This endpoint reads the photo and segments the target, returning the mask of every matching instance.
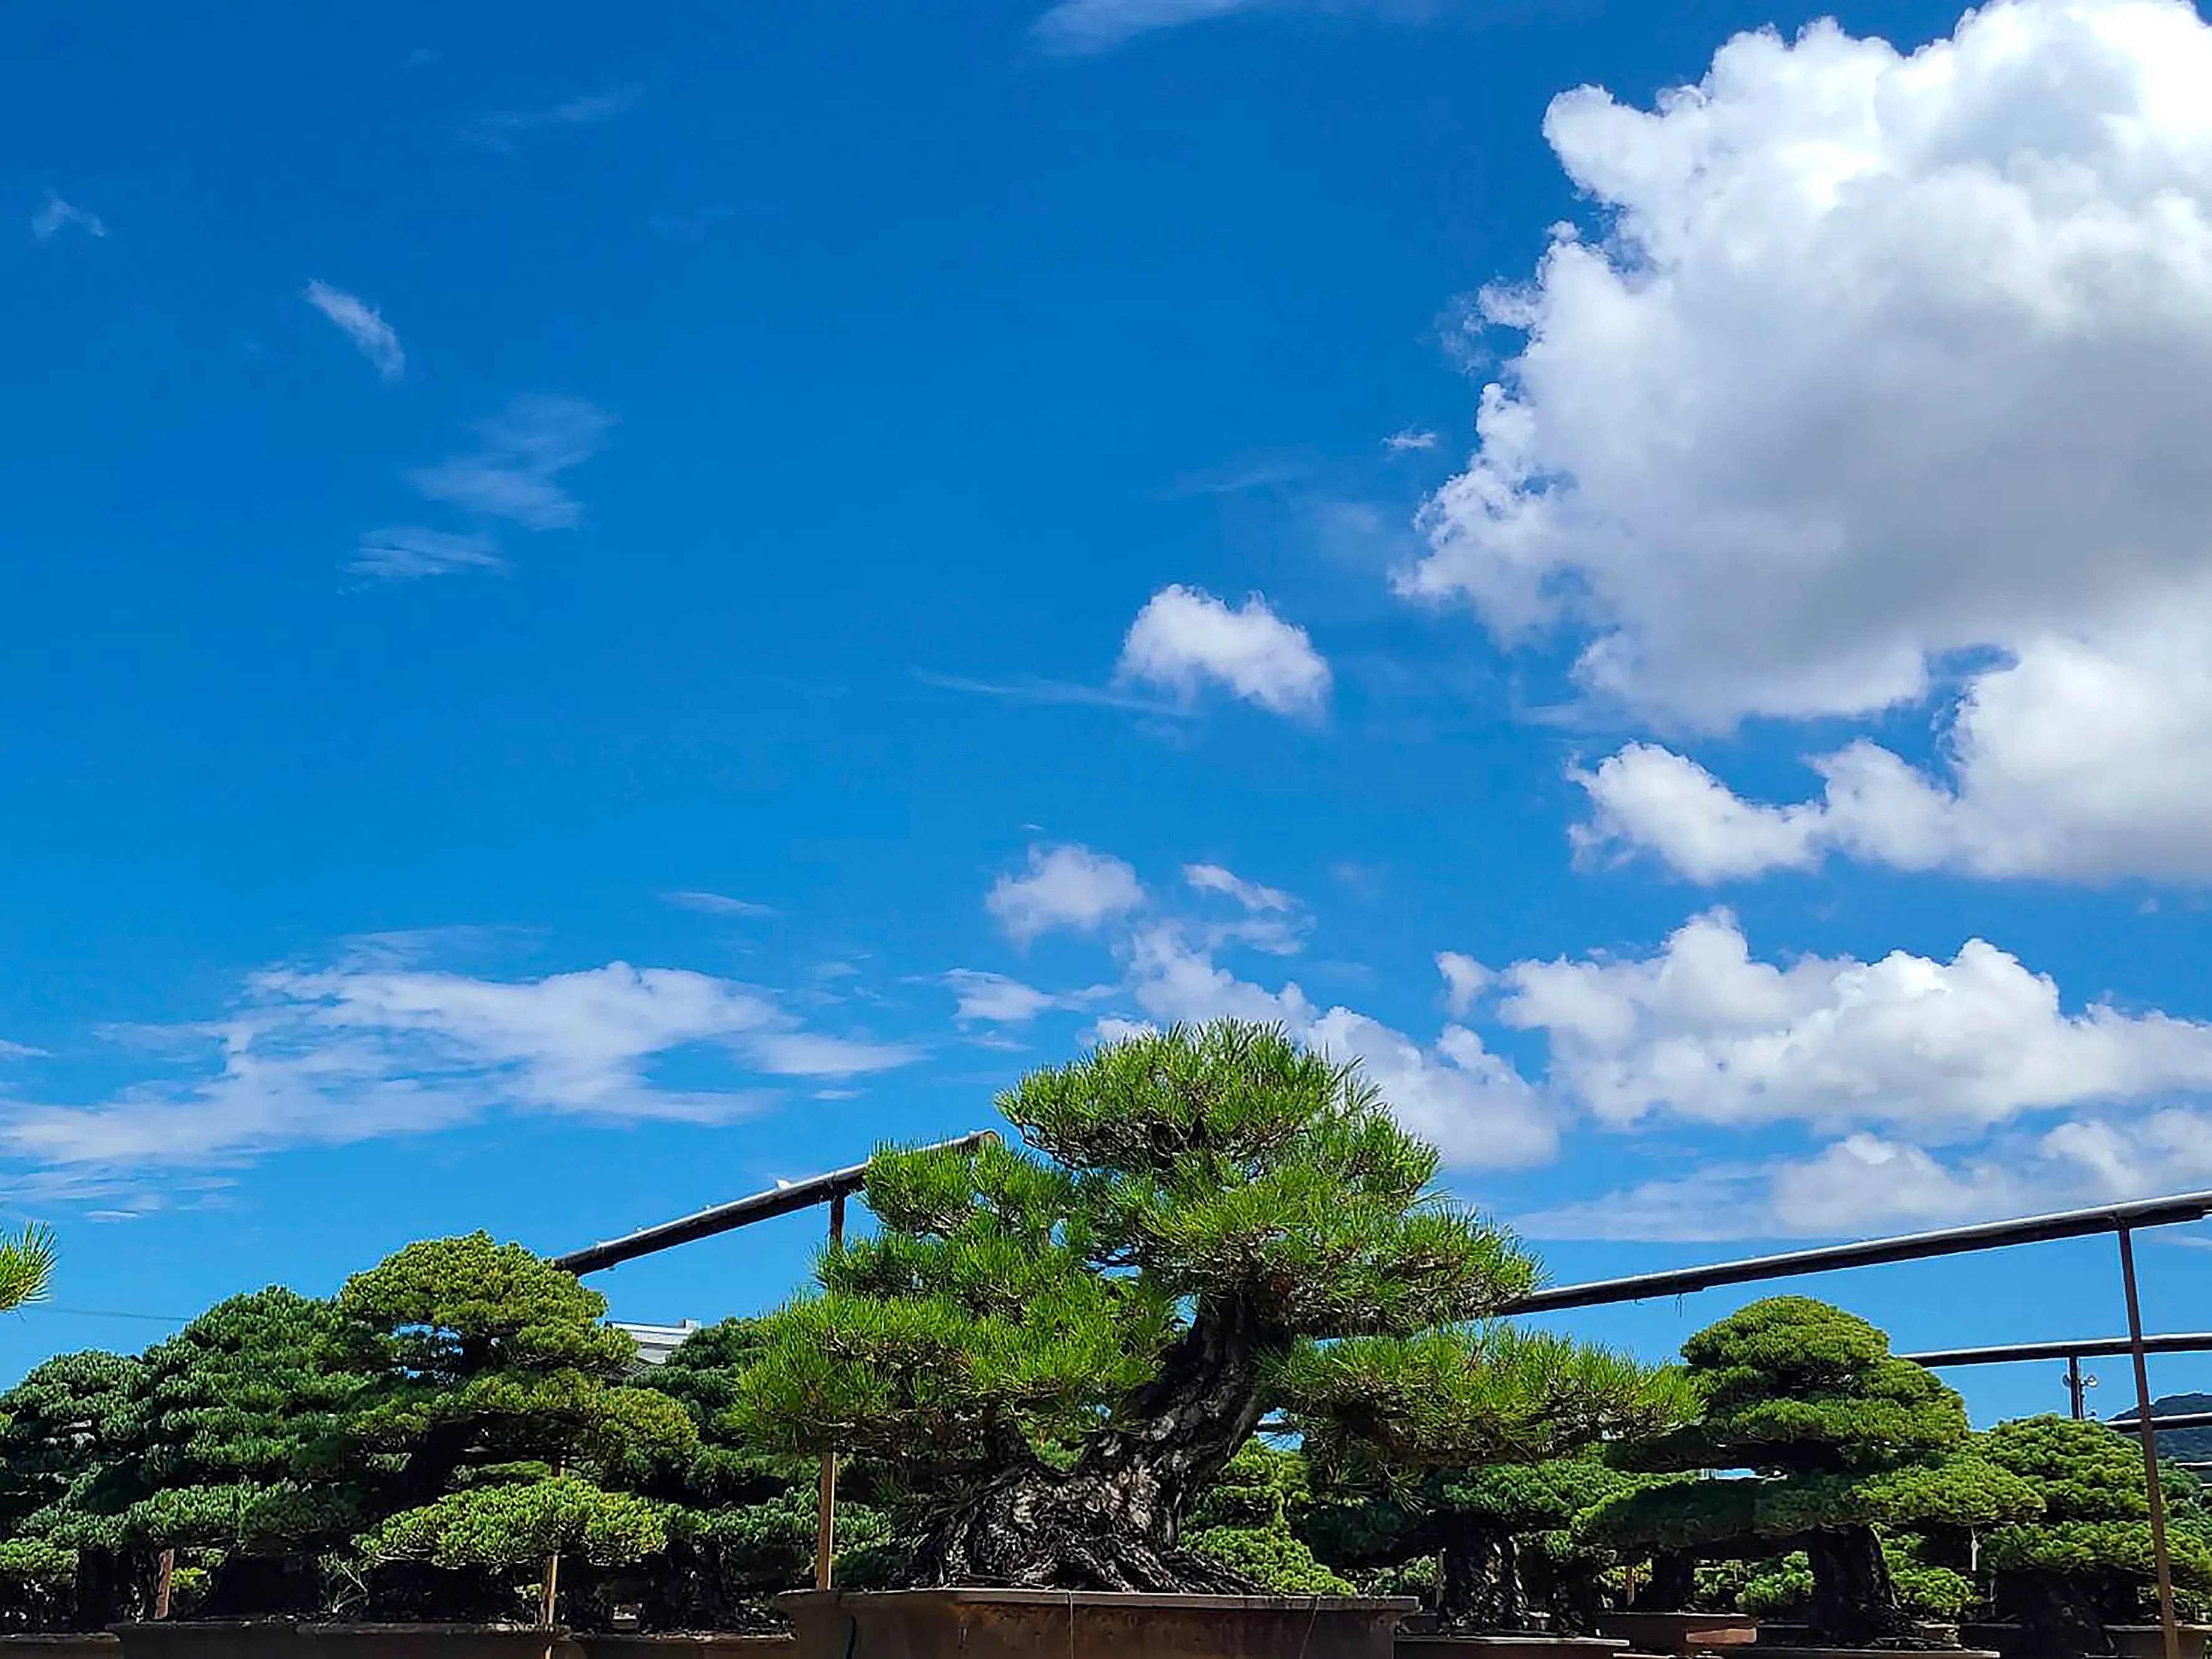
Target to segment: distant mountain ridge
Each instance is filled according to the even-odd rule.
[[[2160,1457],[2184,1462],[2212,1462],[2212,1427],[2160,1431],[2156,1437]],[[2154,1418],[2212,1412],[2212,1393],[2185,1393],[2154,1398],[2150,1410]],[[2131,1408],[2107,1420],[2117,1428],[2131,1429],[2136,1420]]]

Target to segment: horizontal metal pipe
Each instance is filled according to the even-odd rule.
[[[2116,1231],[2199,1220],[2212,1213],[2212,1192],[2199,1191],[2162,1198],[1989,1223],[1541,1290],[1523,1297],[1502,1311],[1517,1314],[1548,1312],[1642,1300],[1849,1267],[1926,1259],[2014,1245],[2098,1235]]]
[[[2198,1412],[2154,1417],[2151,1419],[2151,1426],[2154,1432],[2212,1427],[2212,1412]],[[2130,1413],[2122,1417],[2106,1420],[2106,1426],[2118,1430],[2133,1431],[2137,1426],[2136,1419]]]
[[[1930,1368],[1975,1365],[2021,1361],[2127,1354],[2130,1350],[2129,1340],[2124,1336],[2042,1342],[1906,1353],[1898,1356]],[[2212,1352],[2212,1332],[2146,1336],[2143,1344],[2146,1353]]]
[[[554,1258],[553,1265],[580,1276],[680,1245],[825,1203],[863,1188],[869,1166],[865,1163],[830,1173],[793,1182]],[[980,1131],[921,1151],[968,1150],[999,1139],[993,1131]]]

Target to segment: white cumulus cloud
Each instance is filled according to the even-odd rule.
[[[1823,785],[1814,799],[1776,804],[1744,799],[1686,755],[1650,744],[1631,744],[1578,777],[1595,810],[1575,837],[1588,850],[1648,851],[1692,881],[1711,882],[1815,865],[1830,854],[1905,870],[1944,869],[1972,875],[2102,882],[2132,877],[2199,884],[2212,879],[2212,618],[2183,614],[2095,643],[2049,636],[2023,647],[2014,663],[1973,677],[1945,736],[1942,772],[1932,774],[1864,739],[1808,760]]]
[[[1549,1047],[1549,1087],[1603,1123],[1625,1128],[1652,1118],[1737,1127],[1788,1121],[1835,1127],[1888,1126],[1924,1139],[1964,1134],[2030,1113],[2102,1102],[2138,1103],[2175,1091],[2212,1091],[2212,1024],[2095,1003],[2069,1010],[2055,981],[1985,941],[1970,939],[1948,962],[1897,951],[1875,962],[1805,956],[1782,964],[1756,959],[1734,917],[1717,911],[1689,921],[1649,957],[1516,962],[1493,976],[1498,1017],[1511,1028],[1541,1034]]]
[[[1966,15],[1952,35],[1909,53],[1820,22],[1794,40],[1747,33],[1726,44],[1701,82],[1637,109],[1589,87],[1555,100],[1544,130],[1564,168],[1595,204],[1603,237],[1561,229],[1528,283],[1482,296],[1480,320],[1518,333],[1518,349],[1481,398],[1474,454],[1424,512],[1427,552],[1399,578],[1408,596],[1465,599],[1506,641],[1563,629],[1579,642],[1578,677],[1593,694],[1679,726],[1723,729],[1747,716],[1863,716],[1965,684],[1935,772],[1867,744],[1814,757],[1828,786],[1818,799],[1762,806],[1646,752],[1598,774],[1596,836],[1650,848],[1699,880],[1810,864],[1830,854],[1986,875],[2203,877],[2212,866],[2212,480],[2197,436],[2212,427],[2212,27],[2184,0],[1997,0]]]
[[[1001,875],[986,897],[987,908],[1013,940],[1024,944],[1054,928],[1092,933],[1108,921],[1142,905],[1146,895],[1132,867],[1120,860],[1073,843],[1052,848],[1032,847],[1024,872]]]
[[[1332,683],[1329,669],[1303,629],[1279,618],[1258,594],[1235,609],[1207,592],[1178,584],[1162,589],[1139,613],[1125,639],[1118,672],[1122,679],[1165,686],[1188,698],[1207,683],[1220,684],[1238,696],[1277,714],[1310,716],[1320,714]]]
[[[1838,1139],[1805,1156],[1707,1169],[1690,1176],[1645,1182],[1516,1218],[1519,1230],[1534,1237],[1705,1241],[1754,1238],[1845,1238],[1910,1231],[2161,1195],[2212,1184],[2212,1113],[2179,1105],[2124,1116],[2075,1116],[2040,1132],[2012,1135],[1955,1156],[1864,1131]]]

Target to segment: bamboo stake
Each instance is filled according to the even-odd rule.
[[[832,1588],[834,1577],[835,1515],[837,1459],[835,1452],[823,1455],[821,1461],[817,1500],[817,1534],[815,1573],[816,1588],[823,1591]],[[845,1220],[845,1195],[840,1192],[830,1200],[829,1248],[833,1252],[842,1249]]]
[[[541,1595],[539,1624],[542,1628],[551,1629],[554,1625],[557,1602],[557,1586],[561,1554],[556,1547],[546,1559]],[[556,1462],[555,1472],[556,1479],[565,1474],[565,1461]]]
[[[2165,1507],[2156,1449],[2156,1432],[2153,1421],[2130,1229],[2123,1223],[2117,1232],[2129,1323],[2130,1348],[2137,1397],[2137,1427],[2144,1464],[2149,1519],[2160,1605],[2165,1659],[2179,1659],[2179,1648],[2166,1530]]]

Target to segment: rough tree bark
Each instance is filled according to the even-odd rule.
[[[1930,1645],[1898,1601],[1878,1539],[1870,1528],[1857,1526],[1814,1532],[1801,1540],[1809,1559],[1814,1584],[1810,1616],[1810,1638],[1815,1645],[1923,1649]]]
[[[1601,1579],[1594,1570],[1563,1569],[1540,1550],[1523,1554],[1518,1560],[1523,1594],[1529,1607],[1547,1615],[1547,1632],[1562,1636],[1584,1636],[1595,1633],[1597,1618],[1606,1610],[1607,1603]]]
[[[2079,1580],[2051,1575],[2004,1575],[1996,1582],[1995,1600],[1997,1610],[2015,1619],[2022,1631],[2019,1659],[2075,1659],[2114,1654],[2115,1647],[2087,1589]]]
[[[1442,1553],[1437,1608],[1440,1630],[1454,1633],[1499,1633],[1527,1630],[1528,1620],[1516,1544],[1510,1538],[1477,1528],[1462,1531],[1448,1540]]]
[[[315,1558],[310,1555],[263,1557],[237,1554],[226,1557],[213,1574],[206,1598],[193,1616],[209,1619],[229,1619],[312,1613],[319,1607],[321,1583]]]
[[[1105,1431],[1088,1444],[1072,1472],[1054,1471],[1029,1454],[930,1526],[900,1578],[907,1588],[974,1585],[1164,1593],[1249,1593],[1253,1586],[1224,1566],[1178,1548],[1178,1524],[1195,1492],[1224,1466],[1258,1423],[1260,1333],[1248,1305],[1233,1299],[1200,1304],[1188,1331],[1168,1350],[1160,1376],[1133,1401],[1126,1426]]]
[[[1662,1552],[1653,1555],[1650,1575],[1637,1590],[1631,1605],[1635,1611],[1686,1611],[1695,1593],[1696,1557],[1686,1552]]]
[[[114,1551],[85,1547],[78,1550],[69,1629],[76,1632],[102,1632],[122,1619],[125,1575],[124,1565]]]

